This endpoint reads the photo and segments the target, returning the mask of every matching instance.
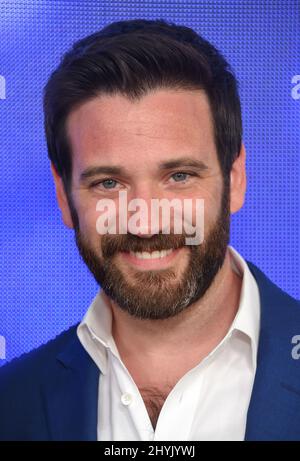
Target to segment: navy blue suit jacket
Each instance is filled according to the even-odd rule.
[[[77,324],[49,342],[23,355],[0,368],[0,440],[97,440],[97,418],[99,370],[79,341],[76,332]],[[291,341],[294,335],[300,335],[300,303],[291,297],[274,284],[253,263],[247,262],[258,284],[261,302],[261,323],[258,353],[257,369],[247,417],[245,440],[300,440],[300,360],[294,360],[291,353],[294,346]]]

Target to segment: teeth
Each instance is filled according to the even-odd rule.
[[[174,249],[168,249],[170,250],[154,251],[150,253],[148,252],[136,252],[130,251],[130,254],[134,256],[139,259],[156,259],[165,257],[170,254],[173,250]]]

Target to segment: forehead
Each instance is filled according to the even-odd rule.
[[[71,146],[73,161],[73,168],[84,168],[92,162],[104,160],[111,163],[125,161],[130,163],[160,161],[163,156],[190,154],[206,156],[215,154],[212,117],[207,96],[203,90],[182,90],[160,89],[152,92],[135,101],[131,101],[121,94],[98,96],[84,103],[69,114],[66,125],[67,133]]]

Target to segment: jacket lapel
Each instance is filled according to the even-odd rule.
[[[300,440],[300,361],[292,358],[292,337],[300,332],[300,305],[273,283],[254,265],[247,261],[251,271],[256,279],[259,288],[261,307],[261,321],[256,374],[250,403],[248,411],[245,440]]]
[[[99,370],[94,362],[89,356],[81,344],[74,329],[73,335],[64,350],[57,355],[56,360],[56,373],[50,375],[44,389],[44,395],[48,427],[50,439],[60,441],[64,440],[93,441],[97,440],[98,393],[99,375]]]

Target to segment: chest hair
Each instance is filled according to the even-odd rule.
[[[140,388],[139,390],[143,399],[145,405],[153,428],[155,430],[157,423],[158,418],[162,407],[166,399],[172,388],[171,387],[163,391],[155,388]]]

